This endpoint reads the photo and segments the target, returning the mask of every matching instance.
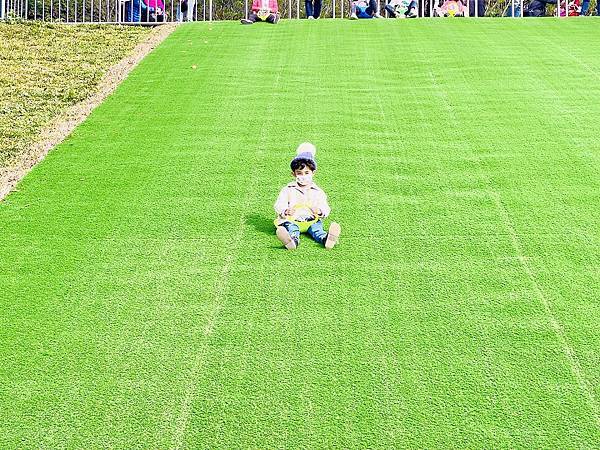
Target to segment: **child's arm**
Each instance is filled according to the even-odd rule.
[[[331,210],[330,206],[328,205],[327,198],[326,194],[324,192],[320,192],[320,194],[318,198],[317,199],[317,207],[319,210],[320,214],[322,218],[325,218],[330,214]]]
[[[288,196],[287,187],[284,187],[280,192],[278,197],[275,203],[274,208],[277,214],[282,217],[285,217],[285,213],[289,206],[288,201],[289,201]]]

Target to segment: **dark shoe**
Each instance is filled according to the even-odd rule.
[[[246,19],[241,19],[240,22],[245,25],[250,25],[254,23],[254,22],[250,21],[252,20]]]

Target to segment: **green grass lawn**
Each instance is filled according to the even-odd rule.
[[[131,73],[115,93],[18,185],[0,206],[0,447],[390,448],[397,447],[516,448],[594,448],[600,444],[600,22],[593,20],[490,20],[346,21],[289,22],[245,27],[235,23],[193,24],[180,27]],[[329,195],[333,219],[343,225],[341,244],[329,253],[305,237],[296,253],[282,250],[274,235],[272,206],[281,186],[289,180],[289,162],[298,143],[309,139],[318,146],[317,181]]]

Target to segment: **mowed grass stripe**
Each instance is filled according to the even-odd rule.
[[[548,321],[555,332],[583,395],[587,398],[593,417],[598,427],[600,427],[600,411],[597,400],[590,384],[582,373],[581,364],[566,335],[563,327],[557,319],[547,298],[535,277],[527,257],[523,254],[521,242],[507,209],[499,193],[494,190],[492,185],[487,193],[496,205],[498,212],[501,216],[503,224],[510,236],[515,253],[537,296],[548,317]],[[554,83],[555,79],[545,79],[545,74],[536,72],[537,76],[535,82],[539,84],[542,79],[548,90],[553,94],[554,102],[554,108],[559,110],[567,118],[565,122],[571,125],[575,117],[568,102],[572,100],[572,95],[566,96],[566,100],[560,97],[565,92],[563,87]],[[459,121],[455,115],[449,101],[449,97],[445,89],[438,85],[437,80],[430,71],[432,81],[442,105],[448,112],[449,119],[455,123]],[[472,94],[472,90],[463,73],[461,86],[457,89],[461,96]],[[565,147],[571,138],[568,134],[562,133],[560,143],[565,142]],[[552,111],[546,111],[542,110],[539,114],[555,118]],[[543,106],[545,102],[537,101],[534,104]],[[464,142],[468,147],[472,146],[471,141]],[[528,88],[534,92],[534,85]],[[488,177],[487,182],[491,185],[491,181]],[[559,116],[560,126],[563,122]],[[555,53],[550,54],[555,58]],[[475,105],[476,100],[472,99]]]
[[[214,331],[220,311],[224,308],[229,286],[229,277],[235,266],[237,256],[240,250],[242,240],[249,224],[247,218],[253,216],[254,209],[257,207],[256,194],[260,179],[257,175],[262,166],[262,157],[265,153],[264,142],[270,131],[270,124],[273,119],[272,112],[276,99],[274,95],[262,114],[262,124],[259,129],[255,129],[258,133],[257,145],[253,158],[251,152],[244,152],[242,159],[247,159],[250,167],[247,172],[250,176],[250,180],[246,182],[247,193],[245,199],[239,204],[240,216],[239,229],[235,234],[227,232],[231,237],[231,242],[223,268],[215,290],[215,305],[207,323],[202,330],[205,335],[210,336]],[[173,441],[174,447],[179,448],[183,445],[183,439],[189,423],[192,407],[197,391],[198,377],[205,376],[202,372],[208,356],[207,347],[205,345],[195,358],[192,373],[185,394]],[[283,65],[281,63],[276,65],[279,69],[275,76],[272,88],[276,90],[280,88],[282,77],[281,73]],[[235,95],[232,99],[237,99],[240,95]],[[254,60],[255,65],[259,60]]]
[[[572,37],[592,34],[594,21],[486,21],[282,22],[278,27],[195,24],[181,27],[137,68],[122,86],[0,206],[2,319],[3,401],[13,415],[3,420],[2,437],[8,443],[84,446],[318,447],[413,446],[593,446],[600,438],[593,407],[599,392],[597,306],[598,217],[594,208],[598,173],[597,124],[591,123],[569,137],[551,116],[557,110],[572,114],[600,112],[593,99],[597,86],[571,83],[598,65],[598,46],[571,48]],[[339,248],[327,253],[305,238],[296,254],[279,250],[272,228],[272,204],[279,187],[288,180],[288,163],[295,144],[308,139],[318,144],[319,182],[326,190],[345,235]],[[544,294],[578,361],[589,393],[583,393],[531,279]],[[512,232],[496,201],[501,199],[512,222]],[[147,127],[156,116],[160,126]]]

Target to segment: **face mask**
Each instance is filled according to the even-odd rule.
[[[299,185],[305,186],[311,183],[312,181],[312,174],[308,175],[302,175],[296,176],[296,180]]]

